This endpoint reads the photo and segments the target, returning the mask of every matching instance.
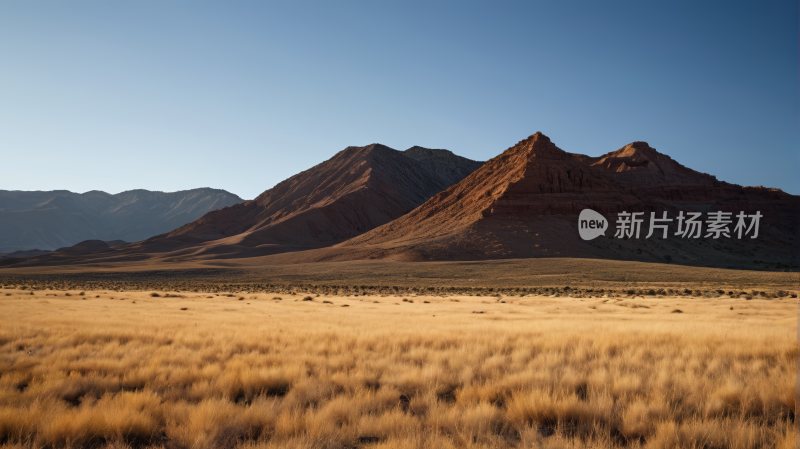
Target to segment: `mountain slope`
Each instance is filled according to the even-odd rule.
[[[483,165],[483,162],[474,161],[457,155],[447,150],[439,149],[430,149],[418,146],[414,146],[404,151],[404,154],[416,160],[421,163],[444,179],[449,185],[456,184]]]
[[[222,190],[202,188],[177,192],[153,192],[145,190],[133,190],[113,195],[99,191],[92,191],[80,194],[63,190],[46,192],[38,191],[0,191],[0,253],[31,249],[52,250],[73,245],[84,240],[112,240],[139,241],[168,231],[193,220],[211,210],[242,202],[241,198]]]
[[[218,248],[224,246],[253,247],[263,245],[285,245],[293,247],[319,247],[343,241],[400,217],[473,171],[480,163],[456,156],[445,150],[437,150],[435,157],[448,157],[448,172],[441,174],[429,168],[429,163],[421,162],[416,158],[378,143],[362,147],[348,147],[327,161],[289,178],[261,194],[254,200],[207,214],[199,219],[169,233],[166,238],[190,237],[204,241],[217,240],[214,246]]]
[[[774,216],[793,215],[800,212],[795,208],[796,196],[787,194],[778,189],[770,189],[762,187],[746,187],[717,180],[715,176],[698,172],[682,165],[667,155],[660,153],[645,142],[634,142],[617,150],[595,158],[577,154],[572,154],[585,164],[624,185],[636,189],[638,195],[648,197],[663,204],[699,211],[715,209],[729,211],[758,210]]]

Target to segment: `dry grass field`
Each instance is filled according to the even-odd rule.
[[[586,293],[463,295],[376,294],[338,295],[292,293],[35,290],[6,287],[0,291],[0,442],[4,447],[325,448],[563,448],[784,448],[795,447],[794,416],[795,360],[797,356],[797,299],[775,295],[688,296]]]

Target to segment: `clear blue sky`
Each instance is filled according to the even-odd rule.
[[[800,101],[798,44],[800,12],[797,1],[743,2],[604,1],[492,2],[312,2],[79,1],[7,1],[0,4],[0,190],[104,190],[111,193],[137,188],[170,191],[206,186],[226,189],[249,200],[282,180],[327,159],[345,147],[378,142],[400,150],[416,145],[448,149],[472,159],[487,160],[538,130],[566,151],[599,155],[640,139],[691,168],[743,185],[767,185],[800,195]]]

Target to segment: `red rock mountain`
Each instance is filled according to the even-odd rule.
[[[623,210],[626,203],[639,202],[630,190],[588,167],[579,160],[555,146],[547,137],[540,133],[536,133],[489,161],[461,182],[434,197],[416,210],[387,225],[347,242],[347,245],[382,242],[410,236],[414,238],[435,237],[456,233],[486,218],[508,218],[516,220],[539,215],[576,214],[586,207],[602,212],[614,212]]]
[[[480,257],[496,252],[481,245],[469,245],[469,241],[484,241],[488,236],[508,227],[523,223],[535,223],[538,216],[577,215],[582,209],[589,208],[602,213],[617,213],[633,205],[648,210],[659,210],[663,207],[658,203],[637,198],[634,191],[589,166],[576,157],[558,148],[547,136],[537,132],[489,161],[461,182],[440,193],[412,212],[386,225],[343,243],[340,247],[355,247],[378,245],[404,252],[408,244],[412,253],[428,254],[427,248],[447,248],[446,254],[460,258],[458,247]],[[495,229],[485,228],[488,223],[499,228]]]
[[[660,153],[651,147],[645,142],[634,142],[614,151],[595,158],[577,154],[573,155],[589,166],[601,170],[619,183],[635,188],[672,187],[683,185],[713,185],[717,180],[713,176],[695,171],[682,165],[666,155]]]
[[[457,156],[446,150],[428,150],[417,146],[403,153],[377,143],[363,147],[349,147],[322,163],[287,179],[259,195],[256,199],[209,213],[198,219],[169,233],[166,238],[194,238],[202,241],[221,240],[218,244],[245,247],[272,245],[298,247],[320,247],[343,241],[400,217],[478,168],[481,163]]]
[[[773,260],[788,264],[796,263],[796,235],[799,198],[774,189],[743,187],[717,181],[714,177],[691,170],[651,148],[645,142],[635,142],[617,151],[595,158],[564,152],[541,133],[536,133],[487,162],[475,172],[403,217],[333,247],[296,255],[286,260],[341,260],[375,258],[388,258],[404,260],[457,260],[562,256],[664,261],[731,266],[752,265],[753,260]],[[769,215],[763,219],[760,238],[756,240],[656,238],[647,239],[650,211],[660,215],[665,211],[673,218],[681,211],[700,211],[761,212]],[[579,239],[576,216],[587,207],[605,215],[610,225],[606,235],[590,241]],[[617,212],[645,212],[646,219],[639,239],[614,239]],[[674,236],[675,222],[668,231]]]
[[[660,153],[645,142],[634,142],[616,151],[594,158],[577,154],[573,155],[592,168],[602,172],[621,184],[634,188],[640,196],[645,196],[663,204],[695,210],[720,210],[737,212],[743,210],[758,210],[774,215],[797,214],[796,205],[797,197],[783,192],[779,189],[769,189],[762,187],[745,187],[720,181],[714,176],[693,170],[682,165],[668,156]]]

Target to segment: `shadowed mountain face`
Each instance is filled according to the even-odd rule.
[[[404,154],[421,163],[444,179],[449,186],[457,183],[482,166],[483,162],[474,161],[458,156],[447,150],[439,149],[429,149],[418,146],[414,146],[404,151]]]
[[[327,246],[353,237],[402,216],[473,171],[482,164],[455,155],[445,150],[428,150],[417,146],[403,153],[377,143],[363,147],[348,147],[330,159],[282,182],[250,201],[207,214],[201,218],[169,233],[166,239],[191,238],[201,241],[215,240],[215,244],[201,252],[213,252],[222,246],[233,245],[239,248],[251,248],[262,246],[261,252],[281,252],[289,248]]]
[[[212,210],[239,203],[242,199],[223,190],[203,188],[170,193],[141,190],[133,190],[113,195],[99,191],[92,191],[81,194],[65,191],[0,191],[0,253],[34,249],[51,250],[74,245],[85,240],[112,240],[139,241],[168,231],[193,220]]]

